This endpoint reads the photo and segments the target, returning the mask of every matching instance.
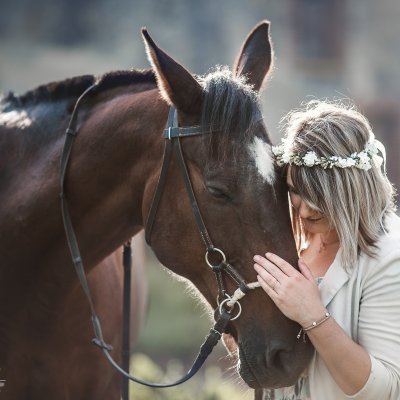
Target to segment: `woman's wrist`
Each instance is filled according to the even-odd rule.
[[[329,312],[325,312],[325,315],[320,319],[313,321],[310,325],[306,326],[303,326],[303,331],[306,332],[307,332],[321,325],[328,320],[331,316]]]
[[[307,315],[304,316],[301,320],[297,321],[301,326],[304,329],[313,326],[314,323],[318,323],[320,321],[325,318],[330,318],[326,316],[327,312],[329,314],[326,308],[321,306],[311,312]]]
[[[297,339],[300,339],[301,336],[303,336],[303,341],[306,342],[306,334],[308,334],[313,329],[318,327],[323,324],[330,319],[331,316],[329,312],[325,309],[324,310],[323,314],[322,312],[320,313],[321,317],[316,318],[310,322],[309,322],[305,324],[300,324],[301,328],[297,335]]]

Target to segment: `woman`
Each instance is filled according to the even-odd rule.
[[[345,106],[313,101],[303,110],[289,114],[286,136],[281,145],[273,149],[279,165],[285,166],[291,204],[292,223],[300,257],[298,270],[276,255],[268,253],[264,256],[256,255],[254,267],[261,285],[267,294],[287,317],[299,323],[302,328],[298,336],[299,340],[310,340],[317,350],[307,370],[294,387],[266,390],[263,399],[318,400],[362,399],[370,400],[400,400],[400,219],[395,215],[394,190],[386,176],[384,147],[375,138],[368,121],[359,113]]]

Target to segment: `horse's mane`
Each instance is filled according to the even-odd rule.
[[[245,83],[244,79],[234,78],[227,67],[218,67],[216,70],[198,79],[202,85],[205,93],[202,116],[202,124],[224,133],[232,132],[233,128],[238,131],[244,132],[250,129],[259,115],[259,100],[258,93]],[[45,84],[18,96],[11,92],[1,98],[1,103],[8,103],[20,107],[45,101],[55,101],[67,98],[77,98],[89,87],[97,82],[96,94],[121,86],[142,83],[156,83],[156,78],[153,70],[130,70],[128,71],[113,71],[98,77],[91,75],[84,75]]]
[[[239,141],[240,146],[254,134],[255,125],[261,118],[258,92],[253,90],[243,78],[234,77],[231,71],[226,67],[217,67],[214,71],[204,76],[196,76],[204,91],[204,97],[201,123],[205,126],[209,126],[212,131],[219,131],[221,135],[210,135],[210,139],[216,139],[218,149],[214,148],[223,159],[229,155],[219,150],[228,148],[225,141],[230,141],[235,133],[240,135]],[[156,84],[156,78],[153,70],[131,70],[127,71],[113,71],[98,77],[91,75],[85,75],[63,80],[42,85],[21,95],[17,96],[11,93],[0,98],[0,103],[7,108],[20,108],[41,103],[67,99],[73,103],[85,90],[95,83],[97,83],[95,94],[101,93],[114,88],[136,84],[145,83]]]
[[[119,86],[123,86],[140,83],[156,83],[154,72],[151,70],[131,70],[129,71],[115,71],[107,73],[99,77],[91,75],[85,75],[71,78],[42,85],[21,95],[17,96],[13,93],[9,93],[0,100],[3,102],[11,103],[16,106],[25,106],[29,104],[34,104],[45,101],[53,101],[62,100],[66,98],[78,98],[85,90],[96,82],[98,82],[97,93],[105,91]]]

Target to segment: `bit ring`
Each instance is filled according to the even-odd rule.
[[[238,312],[234,317],[229,320],[233,321],[236,320],[240,315],[242,311],[242,309],[241,304],[237,301],[232,305],[231,309],[232,311],[234,307],[237,303],[238,307]],[[219,306],[219,311],[221,315],[222,313],[222,309],[223,305],[231,300],[231,298],[227,298],[221,302]]]

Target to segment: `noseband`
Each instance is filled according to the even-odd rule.
[[[98,84],[94,84],[85,91],[79,98],[76,103],[66,132],[66,136],[60,164],[60,178],[62,215],[67,240],[73,263],[81,285],[87,298],[91,312],[91,316],[95,337],[92,341],[101,349],[112,366],[126,378],[143,385],[158,388],[170,387],[178,385],[188,380],[197,372],[220,339],[229,322],[238,318],[241,312],[241,307],[239,301],[249,290],[260,286],[258,282],[247,283],[234,267],[227,262],[225,254],[222,250],[214,246],[205,225],[195,196],[183,154],[180,140],[181,138],[211,133],[210,131],[199,126],[185,127],[178,127],[177,113],[174,107],[170,108],[166,129],[164,131],[163,136],[166,140],[161,171],[150,209],[145,229],[146,242],[150,244],[151,234],[165,182],[172,154],[175,151],[195,220],[206,249],[205,254],[205,261],[215,274],[218,288],[217,308],[215,314],[219,315],[201,347],[196,359],[187,374],[176,382],[164,384],[149,383],[132,376],[115,362],[110,353],[112,346],[106,343],[103,337],[100,320],[97,316],[86,277],[80,252],[69,211],[66,194],[65,185],[66,172],[74,139],[78,133],[77,122],[77,112],[82,101],[88,93],[96,90]],[[224,273],[234,281],[238,287],[232,296],[228,295],[225,284]],[[213,263],[210,259],[213,255],[218,255],[221,260],[217,263]],[[238,308],[236,315],[232,314],[236,303]]]

